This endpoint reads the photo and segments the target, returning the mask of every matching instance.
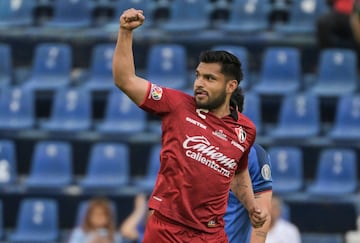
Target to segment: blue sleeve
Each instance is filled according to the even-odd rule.
[[[76,228],[71,234],[70,238],[68,242],[69,243],[82,243],[86,242],[86,237],[84,233],[80,228]]]
[[[271,164],[269,155],[262,146],[258,144],[254,144],[251,149],[249,156],[249,172],[251,179],[254,193],[257,193],[265,191],[272,190]]]

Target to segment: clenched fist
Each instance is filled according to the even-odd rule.
[[[142,25],[145,19],[144,15],[142,10],[139,10],[132,8],[124,11],[122,15],[120,17],[120,28],[126,29],[128,30],[132,30]]]

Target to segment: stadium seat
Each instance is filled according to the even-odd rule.
[[[17,243],[43,242],[45,243],[54,242],[59,239],[58,205],[56,201],[52,199],[38,198],[26,198],[21,201],[16,223],[15,229],[14,233],[10,234],[7,240],[10,242]]]
[[[352,194],[356,192],[357,188],[357,160],[355,151],[351,149],[339,148],[325,148],[320,152],[320,156],[315,177],[312,183],[308,185],[307,192],[308,194],[318,196],[341,196]]]
[[[150,192],[153,190],[156,180],[157,176],[160,166],[160,158],[161,144],[156,144],[151,147],[150,154],[146,162],[147,171],[145,177],[142,178],[134,181],[135,184],[141,191],[146,192]]]
[[[10,140],[0,140],[0,188],[7,186],[8,186],[15,183],[17,179],[17,166],[16,151],[14,142]]]
[[[33,152],[31,163],[31,168],[30,172],[28,176],[24,182],[24,185],[30,189],[42,190],[46,189],[55,190],[53,189],[63,190],[67,186],[71,184],[73,178],[72,173],[72,146],[67,142],[50,141],[48,140],[46,141],[39,141],[35,146]]]
[[[209,16],[210,12],[210,3],[206,0],[172,0],[169,10],[169,16],[168,20],[161,24],[159,24],[159,28],[164,31],[175,34],[188,33],[192,34],[206,30],[210,24],[210,20]]]
[[[33,17],[34,13],[34,9],[36,5],[36,0],[0,0],[0,28],[4,28],[10,29],[14,27],[20,27],[31,26],[34,22]]]
[[[299,147],[287,146],[275,145],[268,148],[268,152],[271,159],[272,167],[273,188],[273,192],[277,194],[286,195],[293,193],[300,192],[302,189],[304,184],[303,169],[303,155],[301,150]]]
[[[87,0],[54,0],[54,6],[53,11],[54,13],[52,19],[43,24],[47,27],[54,28],[67,28],[65,29],[74,28],[81,28],[90,27],[92,23],[92,9],[91,2]]]
[[[302,243],[345,243],[343,236],[339,233],[301,233],[301,237]]]
[[[217,29],[232,34],[238,34],[259,32],[266,31],[269,27],[268,17],[269,11],[269,6],[262,1],[244,0],[233,0],[230,9],[229,18],[227,22],[220,24],[216,26]]]
[[[148,54],[146,66],[146,74],[145,78],[154,83],[158,84],[158,85],[176,89],[183,89],[187,88],[188,84],[187,63],[187,54],[186,49],[184,46],[176,44],[156,44],[151,46]]]
[[[300,90],[301,78],[301,56],[300,52],[297,48],[289,47],[269,47],[266,51],[264,56],[262,65],[261,67],[259,80],[257,84],[253,86],[253,91],[259,94],[264,95],[286,95],[290,93],[295,93]]]
[[[8,130],[10,131],[24,129],[30,129],[34,127],[35,123],[35,102],[33,92],[23,88],[14,86],[10,86],[3,89],[3,91],[0,95],[0,130]]]
[[[91,94],[86,90],[78,88],[70,88],[66,89],[58,90],[55,95],[55,100],[52,107],[50,119],[41,123],[40,122],[40,127],[45,130],[53,131],[58,132],[64,132],[66,131],[71,132],[84,131],[89,129],[91,125],[92,121],[92,113]]]
[[[334,125],[328,133],[327,136],[332,139],[336,141],[347,141],[354,142],[360,140],[360,94],[354,94],[352,95],[344,95],[339,97],[337,105]]]
[[[112,59],[115,47],[114,44],[108,44],[103,43],[99,44],[96,44],[92,50],[91,63],[89,71],[89,77],[84,84],[84,88],[93,91],[109,91],[115,88],[112,72]]]
[[[3,212],[2,201],[0,201],[0,241],[3,237],[3,217],[4,219],[3,215]]]
[[[96,130],[106,134],[133,134],[144,131],[146,127],[146,113],[141,109],[127,97],[124,93],[119,91],[120,90],[115,89],[108,95],[104,119],[100,123],[96,124]]]
[[[249,69],[249,55],[248,51],[246,47],[234,45],[217,45],[212,47],[213,50],[224,50],[229,52],[235,55],[240,61],[243,74],[243,79],[240,83],[240,85],[243,89],[248,90],[251,85],[251,81]]]
[[[245,115],[252,120],[252,122],[256,125],[256,129],[258,135],[263,133],[263,126],[261,108],[261,102],[260,97],[256,94],[252,92],[246,92],[244,101],[243,114]]]
[[[288,10],[289,18],[287,22],[283,24],[279,24],[274,26],[274,30],[279,33],[284,34],[314,34],[315,32],[316,22],[319,16],[323,14],[328,8],[325,1],[305,0],[295,0],[290,6]]]
[[[35,90],[44,91],[52,91],[68,86],[70,82],[70,75],[72,68],[72,50],[69,44],[61,43],[39,43],[36,47],[33,59],[31,70],[31,74],[29,79],[25,81],[24,86],[31,89]]]
[[[1,55],[0,64],[0,89],[4,87],[8,86],[12,84],[13,77],[13,73],[12,54],[11,48],[9,45],[0,43],[0,57]]]
[[[126,186],[129,182],[130,173],[129,168],[129,149],[126,144],[104,143],[98,143],[93,145],[91,151],[86,173],[83,179],[78,184],[86,191],[91,191],[98,190],[102,191],[107,190],[114,192],[114,190],[121,190],[121,187]]]
[[[306,139],[311,139],[316,136],[320,135],[320,106],[319,101],[317,96],[310,94],[295,93],[297,94],[290,94],[284,97],[281,104],[279,117],[275,128],[269,131],[267,135],[275,139]]]
[[[319,62],[318,67],[317,79],[314,86],[308,88],[310,92],[312,92],[322,97],[337,97],[343,95],[347,95],[353,93],[357,90],[358,86],[357,65],[357,58],[356,54],[354,50],[346,49],[325,49],[320,52],[320,58]]]

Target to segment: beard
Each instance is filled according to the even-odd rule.
[[[202,109],[212,110],[216,109],[222,105],[223,105],[226,99],[226,94],[225,89],[217,95],[213,97],[208,96],[208,100],[206,101],[200,100],[195,97],[197,108]]]

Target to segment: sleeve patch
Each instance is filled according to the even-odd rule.
[[[150,95],[152,99],[158,101],[156,100],[160,100],[162,97],[163,92],[162,88],[154,84],[151,84],[151,86]]]
[[[263,179],[268,180],[272,179],[271,178],[271,170],[269,165],[268,164],[264,164],[261,169],[261,174],[263,178]]]

